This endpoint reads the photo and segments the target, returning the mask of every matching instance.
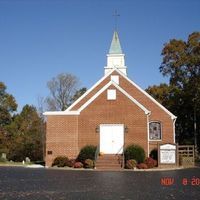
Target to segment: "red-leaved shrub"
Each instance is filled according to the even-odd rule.
[[[157,167],[158,165],[158,161],[156,160],[154,160],[154,167]]]
[[[148,168],[152,168],[156,167],[157,163],[157,161],[150,157],[146,158],[144,163],[146,164]]]
[[[145,163],[141,163],[137,165],[137,168],[140,169],[148,169],[147,165]]]
[[[74,167],[75,161],[76,163],[75,159],[70,159],[68,162],[67,166],[70,167]]]
[[[74,164],[74,168],[83,168],[83,164],[80,162],[75,162]]]

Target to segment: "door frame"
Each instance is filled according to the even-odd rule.
[[[106,126],[122,126],[123,130],[123,134],[122,132],[123,136],[123,143],[122,141],[123,145],[121,146],[124,146],[125,142],[125,125],[123,124],[100,124],[99,127],[99,150],[101,154],[101,127]],[[113,153],[108,153],[111,154],[116,154],[120,152],[120,150],[121,149],[118,150],[119,152]],[[122,150],[123,152],[123,149]]]

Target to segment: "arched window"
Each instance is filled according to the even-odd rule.
[[[161,123],[157,121],[152,121],[154,122],[150,122],[149,125],[149,139],[152,140],[161,140],[162,136]]]

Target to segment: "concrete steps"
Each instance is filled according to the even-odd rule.
[[[114,154],[107,154],[99,156],[96,162],[96,170],[112,171],[117,171],[122,170],[121,165],[119,160],[119,156],[118,156]]]

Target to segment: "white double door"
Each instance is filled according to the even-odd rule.
[[[100,125],[100,152],[106,154],[111,154],[122,153],[123,149],[124,141],[124,125],[122,124],[104,124]]]

